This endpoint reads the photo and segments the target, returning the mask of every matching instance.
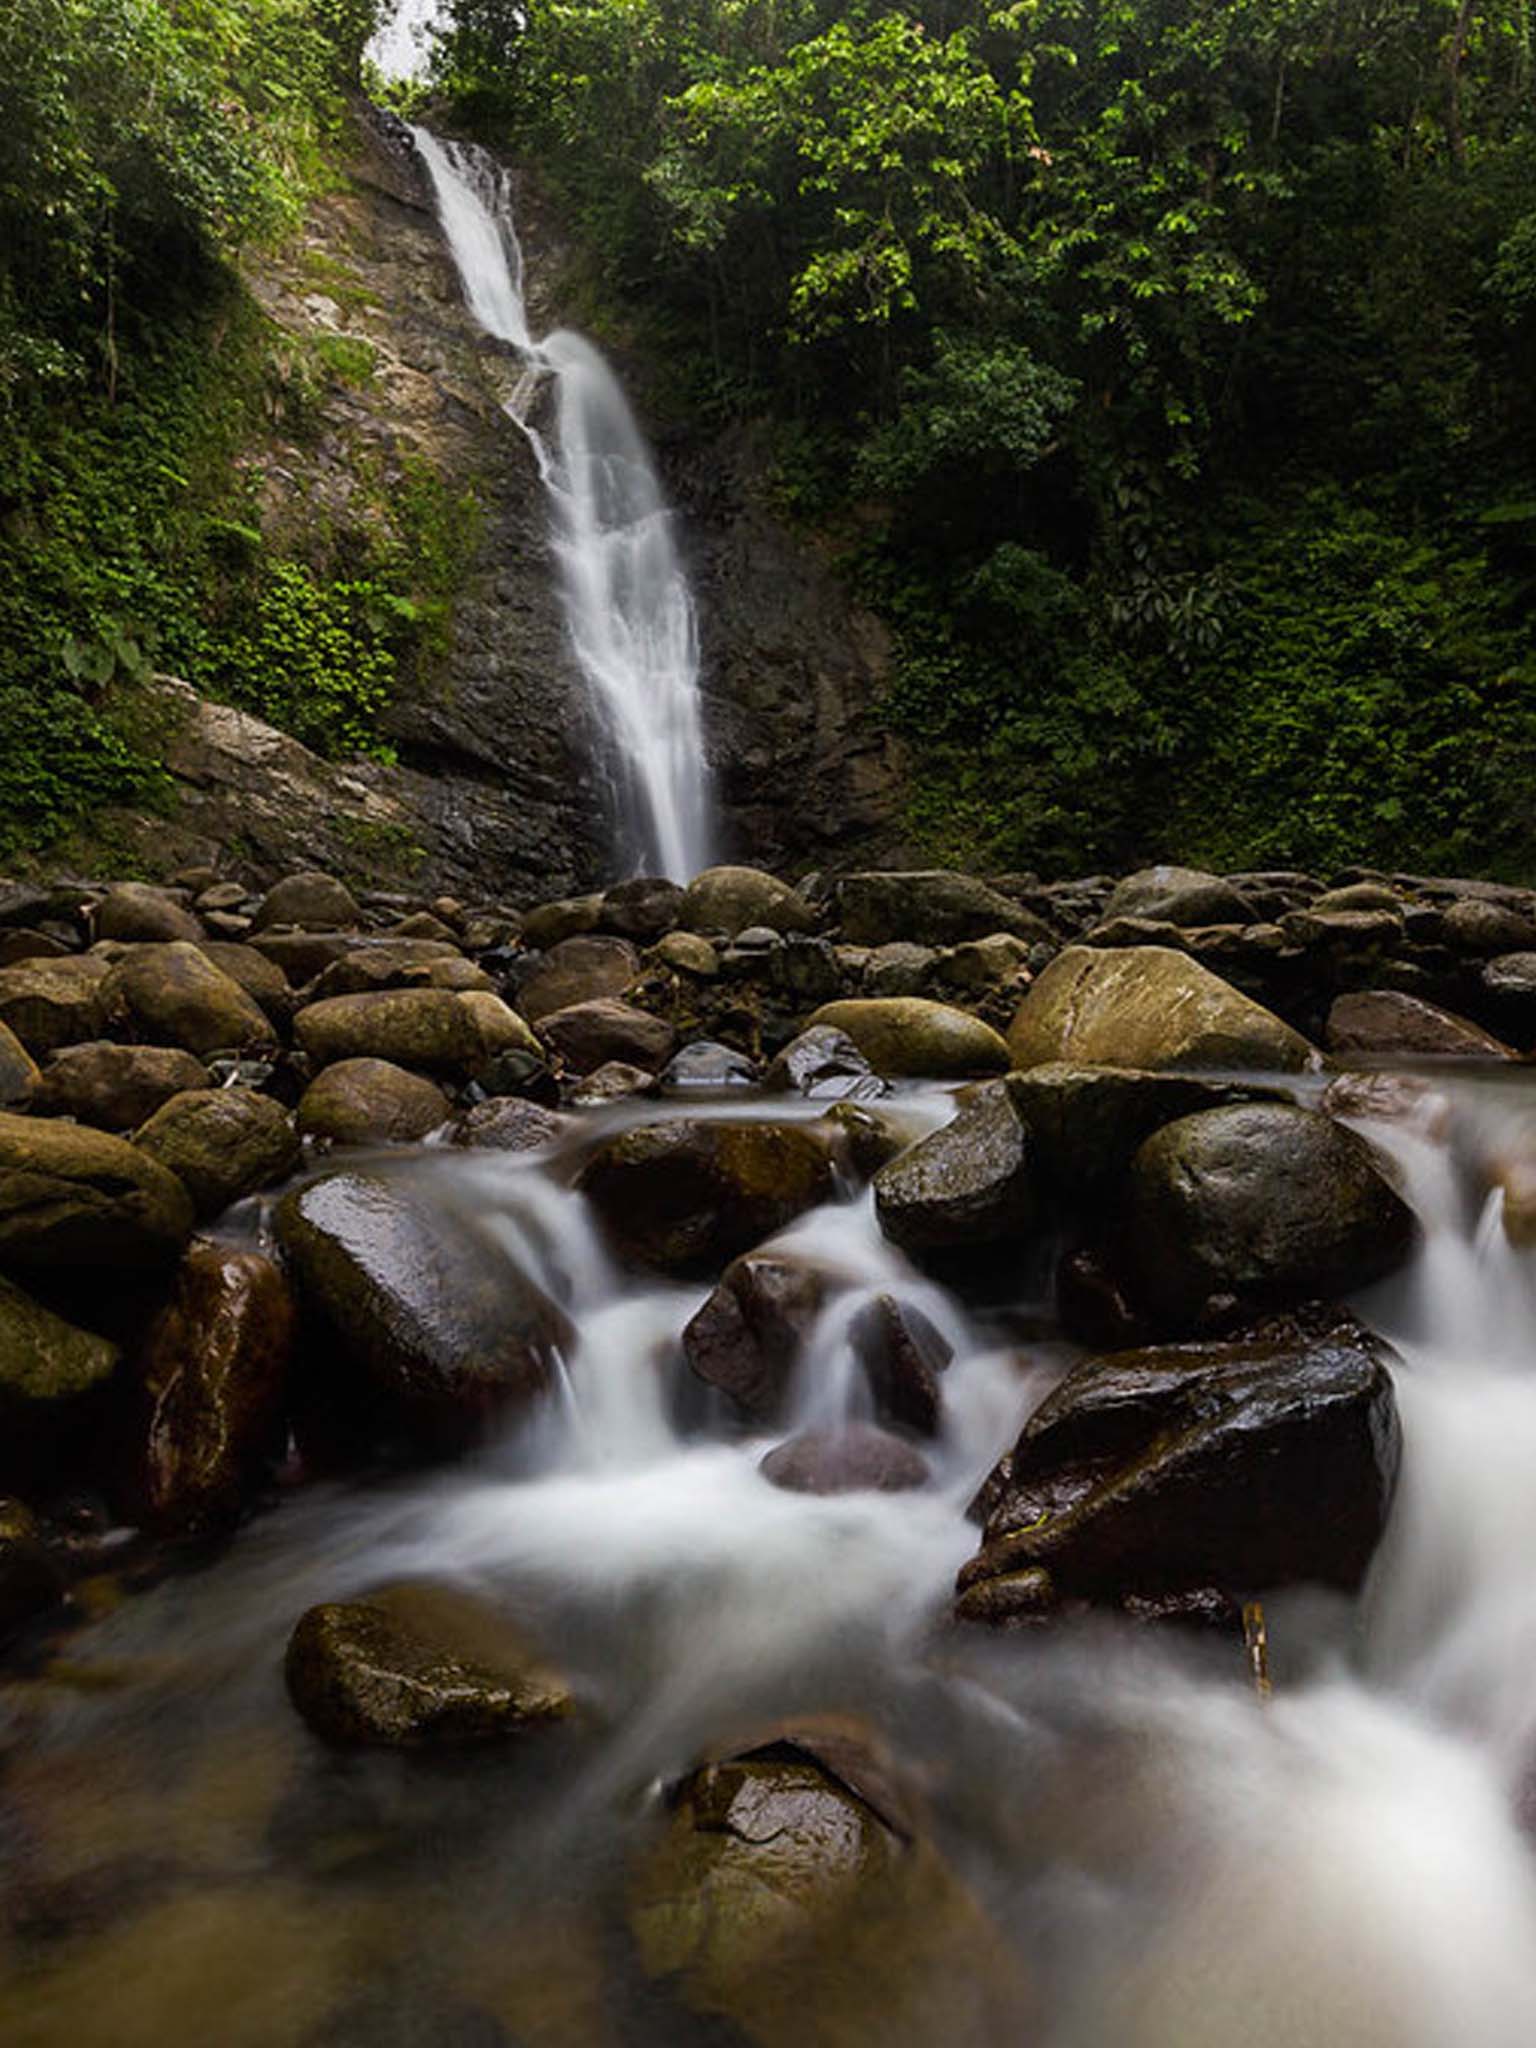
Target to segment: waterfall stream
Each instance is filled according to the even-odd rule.
[[[881,1237],[868,1193],[813,1211],[782,1239],[842,1276],[801,1354],[788,1417],[778,1430],[747,1429],[690,1393],[677,1339],[706,1289],[625,1277],[605,1251],[563,1156],[395,1152],[386,1167],[469,1217],[563,1302],[578,1332],[561,1397],[470,1464],[362,1489],[310,1489],[255,1523],[213,1568],[164,1583],[75,1638],[57,1682],[3,1696],[11,1722],[0,1809],[44,1830],[70,1937],[43,1946],[11,1990],[7,2048],[127,2048],[189,2034],[263,2048],[511,2040],[447,2027],[453,2001],[520,2013],[517,2040],[662,2048],[693,2040],[673,2006],[626,2005],[623,2025],[534,2022],[506,1988],[517,1968],[572,1995],[564,1943],[624,1906],[619,1871],[657,1824],[655,1788],[740,1731],[809,1709],[868,1714],[895,1747],[939,1843],[1030,1988],[1007,2022],[970,2017],[968,1967],[941,1945],[880,2036],[912,2048],[1527,2048],[1536,2035],[1536,1871],[1526,1833],[1536,1733],[1536,1318],[1531,1255],[1509,1246],[1486,1196],[1486,1149],[1523,1097],[1515,1084],[1444,1084],[1433,1121],[1375,1126],[1424,1228],[1415,1263],[1360,1305],[1397,1347],[1405,1464],[1390,1527],[1362,1596],[1292,1594],[1269,1603],[1277,1695],[1260,1705],[1236,1656],[1121,1623],[1010,1636],[934,1633],[976,1534],[964,1511],[977,1482],[1071,1357],[1048,1333],[1019,1342],[1017,1302],[980,1312],[918,1274]],[[449,1581],[537,1621],[595,1708],[593,1733],[568,1750],[497,1751],[450,1770],[385,1756],[325,1760],[281,1695],[282,1644],[302,1608],[402,1577]],[[920,1308],[954,1349],[928,1484],[916,1492],[820,1497],[776,1490],[757,1466],[785,1430],[860,1411],[861,1384],[847,1351],[854,1309],[883,1292]],[[860,2043],[868,1964],[831,1961],[815,1981],[844,2017],[805,2016],[804,2041]],[[126,1936],[98,1931],[93,1887],[141,1866],[156,1876]],[[314,2014],[360,1983],[388,1986],[389,2016],[322,2034]],[[411,2033],[397,2015],[420,2006],[438,2019]],[[586,1118],[578,1146],[626,1112]],[[578,1945],[580,1983],[605,1968]]]
[[[606,765],[617,796],[617,866],[686,881],[711,860],[710,792],[700,713],[699,654],[693,601],[653,462],[618,380],[598,348],[578,334],[558,329],[537,343],[529,331],[509,175],[488,153],[472,145],[441,140],[419,126],[411,131],[435,192],[442,227],[469,309],[484,331],[521,353],[530,371],[507,409],[533,447],[550,506],[551,528],[569,639],[605,737]],[[529,417],[538,385],[545,376],[555,383],[555,432],[546,438]]]

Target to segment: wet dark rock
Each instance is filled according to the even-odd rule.
[[[766,1093],[795,1093],[810,1099],[834,1100],[849,1097],[867,1098],[887,1093],[887,1086],[846,1032],[829,1025],[817,1025],[802,1032],[780,1051],[765,1074],[763,1084]]]
[[[148,1042],[177,1046],[197,1054],[268,1045],[275,1036],[270,1018],[240,984],[217,968],[198,944],[176,942],[135,947],[115,965],[100,991],[109,1014],[126,1011],[136,1036]]]
[[[1184,928],[1224,924],[1243,924],[1255,922],[1255,911],[1241,891],[1218,875],[1171,865],[1146,868],[1123,879],[1114,889],[1103,912],[1106,918],[1131,918],[1157,920]]]
[[[702,1380],[724,1391],[753,1419],[770,1423],[781,1411],[800,1350],[827,1299],[829,1282],[824,1270],[802,1259],[770,1252],[749,1252],[731,1262],[711,1295],[682,1331],[684,1352],[692,1371]]]
[[[940,1376],[952,1360],[951,1347],[922,1311],[883,1292],[864,1305],[850,1321],[847,1340],[864,1370],[878,1411],[887,1418],[928,1436],[937,1433],[942,1400]]]
[[[1099,1247],[1091,1244],[1068,1247],[1059,1257],[1053,1277],[1056,1313],[1064,1334],[1074,1342],[1105,1351],[1127,1348],[1149,1339],[1148,1317],[1134,1297],[1123,1276]]]
[[[827,940],[813,935],[790,933],[774,951],[767,964],[766,976],[769,988],[786,1002],[798,1008],[816,1005],[834,999],[842,993],[845,984],[837,949]]]
[[[301,1163],[302,1150],[293,1118],[282,1104],[250,1087],[232,1086],[186,1092],[172,1098],[135,1133],[134,1146],[172,1172],[186,1188],[201,1219],[213,1218],[235,1201],[289,1176]]]
[[[297,1126],[302,1135],[340,1145],[418,1141],[443,1124],[451,1114],[448,1098],[433,1081],[379,1058],[344,1059],[326,1067],[305,1091],[297,1110]]]
[[[98,938],[145,942],[198,941],[204,936],[197,917],[167,890],[143,884],[127,882],[111,886],[97,907],[95,925]]]
[[[0,1109],[22,1110],[30,1104],[41,1079],[39,1069],[21,1042],[7,1026],[0,1022]]]
[[[1366,1142],[1318,1112],[1289,1105],[1251,1103],[1201,1112],[1166,1126],[1141,1145],[1131,1166],[1127,1192],[1126,1224],[1137,1295],[1174,1331],[1212,1327],[1242,1308],[1288,1306],[1305,1300],[1337,1298],[1387,1274],[1406,1259],[1415,1238],[1412,1214],[1383,1177]]]
[[[571,1090],[569,1100],[573,1107],[586,1108],[626,1099],[655,1090],[655,1077],[645,1069],[624,1061],[610,1060],[577,1081]]]
[[[311,1002],[349,994],[370,993],[400,987],[493,987],[490,978],[469,962],[455,945],[439,941],[395,938],[361,941],[324,969],[307,994]]]
[[[803,1211],[831,1198],[835,1186],[830,1147],[825,1138],[799,1125],[754,1121],[678,1120],[632,1129],[606,1142],[585,1166],[579,1184],[593,1204],[612,1243],[622,1256],[646,1266],[673,1273],[709,1273],[782,1229]]]
[[[961,1574],[961,1614],[994,1621],[1007,1618],[993,1580],[1024,1573],[1028,1583],[1016,1588],[1022,1611],[1039,1606],[1045,1588],[1028,1574],[1046,1572],[1052,1595],[1112,1601],[1208,1588],[1237,1600],[1306,1581],[1354,1591],[1370,1563],[1390,1505],[1400,1459],[1400,1431],[1386,1350],[1348,1320],[1320,1317],[1269,1326],[1240,1341],[1127,1352],[1088,1360],[1073,1370],[1034,1414],[983,1490],[984,1546]]]
[[[0,1472],[6,1484],[32,1495],[53,1482],[57,1462],[99,1425],[103,1412],[102,1400],[117,1370],[120,1354],[117,1344],[69,1322],[4,1278],[0,1278]]]
[[[759,1470],[773,1485],[791,1491],[821,1495],[860,1491],[904,1491],[923,1487],[930,1476],[923,1457],[903,1439],[872,1424],[852,1420],[840,1426],[804,1432],[779,1445],[760,1461]]]
[[[287,1647],[284,1678],[299,1714],[324,1741],[342,1747],[447,1747],[504,1739],[571,1718],[576,1702],[564,1680],[542,1664],[495,1613],[445,1589],[405,1586],[383,1589],[360,1600],[312,1607],[300,1620]]]
[[[659,1077],[661,1090],[665,1094],[697,1090],[710,1092],[754,1087],[758,1079],[757,1066],[745,1053],[715,1041],[700,1039],[683,1046],[668,1062]]]
[[[845,1099],[835,1102],[821,1120],[835,1134],[841,1159],[857,1178],[867,1181],[884,1165],[896,1157],[920,1135],[896,1110],[874,1106],[864,1100]],[[885,1084],[880,1081],[879,1088],[884,1092]]]
[[[808,1020],[808,1027],[829,1026],[846,1033],[878,1073],[893,1078],[961,1079],[1005,1071],[1010,1064],[1007,1044],[993,1028],[963,1009],[917,997],[846,999],[822,1006]]]
[[[1196,1112],[1272,1093],[1237,1083],[1205,1081],[1179,1073],[1153,1073],[1120,1066],[1091,1066],[1055,1060],[1009,1076],[1006,1084],[1017,1112],[1029,1132],[1044,1181],[1076,1201],[1087,1200],[1118,1178],[1141,1143],[1161,1126]]]
[[[607,890],[602,899],[600,922],[604,930],[642,944],[658,939],[678,924],[685,893],[678,884],[661,878],[639,877],[615,885]]]
[[[482,1041],[471,1012],[454,992],[434,989],[410,989],[336,997],[300,1008],[294,1019],[295,1040],[318,1066],[356,1057],[372,1057],[437,1075],[462,1077],[473,1073],[484,1061]]]
[[[724,934],[729,939],[752,926],[764,926],[780,933],[815,930],[815,914],[796,891],[774,877],[751,867],[718,866],[704,871],[685,890],[678,919],[679,926],[696,933]]]
[[[443,1187],[381,1173],[340,1172],[291,1193],[277,1207],[278,1234],[298,1281],[302,1307],[322,1325],[351,1374],[339,1373],[335,1400],[345,1408],[349,1376],[357,1385],[360,1407],[376,1406],[384,1428],[401,1427],[422,1449],[450,1449],[474,1441],[499,1414],[532,1403],[551,1385],[556,1353],[571,1341],[566,1318],[542,1290],[478,1226],[476,1215],[447,1200]]]
[[[130,1481],[130,1495],[141,1519],[158,1530],[182,1533],[215,1530],[235,1521],[265,1462],[283,1450],[283,1400],[296,1323],[292,1297],[282,1272],[266,1257],[213,1244],[193,1244],[179,1266],[169,1299],[152,1320],[141,1345],[138,1366],[144,1417],[140,1467]]]
[[[29,1510],[17,1499],[0,1497],[0,1642],[60,1602],[64,1594],[64,1581],[44,1542],[39,1524]]]
[[[1006,1082],[998,1079],[962,1091],[954,1118],[881,1168],[874,1179],[877,1214],[885,1237],[913,1255],[1006,1243],[1035,1229],[1040,1217],[1039,1193],[1029,1132],[1016,1110]]]
[[[586,1074],[611,1061],[619,1060],[657,1074],[670,1056],[677,1037],[672,1026],[663,1019],[613,998],[579,1003],[542,1017],[537,1034],[570,1072]]]
[[[555,1012],[575,1004],[622,996],[639,976],[640,962],[634,946],[625,938],[593,934],[568,937],[545,953],[522,978],[517,988],[517,1005],[521,1014],[534,1025]]]
[[[1507,1060],[1517,1057],[1512,1049],[1476,1024],[1408,994],[1387,990],[1350,992],[1335,1000],[1328,1017],[1324,1042],[1333,1053],[1379,1056]]]
[[[361,923],[361,913],[355,898],[345,885],[325,873],[312,871],[293,874],[276,883],[263,897],[254,914],[254,930],[265,931],[274,926],[288,926],[307,931],[351,930]]]
[[[535,1102],[516,1097],[497,1096],[471,1107],[457,1120],[450,1138],[454,1145],[476,1149],[518,1152],[541,1149],[557,1142],[571,1127],[567,1119]]]
[[[119,1271],[165,1263],[179,1253],[193,1225],[192,1203],[184,1186],[163,1165],[120,1137],[74,1125],[0,1112],[0,1268],[29,1272],[98,1267]]]
[[[176,1093],[208,1085],[208,1071],[196,1056],[178,1047],[126,1046],[100,1041],[61,1049],[49,1060],[33,1105],[42,1114],[68,1116],[86,1125],[122,1133],[137,1127]]]
[[[835,903],[845,942],[877,948],[898,940],[937,949],[1006,932],[1033,942],[1051,940],[1051,929],[1039,916],[972,876],[945,870],[854,873],[843,877],[836,887]]]
[[[871,997],[885,999],[921,997],[933,984],[942,956],[937,949],[906,940],[895,940],[868,951],[862,975],[862,987]]]
[[[1521,952],[1536,948],[1536,918],[1528,906],[1463,897],[1449,904],[1440,915],[1439,941],[1464,954],[1487,956]]]
[[[61,1047],[107,1036],[108,1009],[103,999],[103,987],[111,971],[109,962],[99,956],[92,954],[30,959],[0,969],[0,1019],[35,1059]]]
[[[1053,1061],[1160,1071],[1172,1068],[1296,1070],[1316,1062],[1315,1048],[1278,1018],[1183,953],[1155,945],[1108,951],[1073,945],[1044,969],[1015,1015],[1007,1038],[1014,1066],[1025,1070]]]

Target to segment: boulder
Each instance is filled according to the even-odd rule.
[[[1256,922],[1256,913],[1246,897],[1229,882],[1214,874],[1172,865],[1158,865],[1127,876],[1114,889],[1104,910],[1106,919],[1131,918],[1162,921],[1182,928]]]
[[[880,1293],[863,1305],[848,1323],[848,1342],[864,1373],[878,1414],[924,1435],[935,1435],[939,1426],[942,1397],[940,1376],[952,1360],[952,1348],[920,1310],[888,1293]]]
[[[619,1255],[642,1265],[677,1274],[711,1273],[780,1230],[807,1209],[831,1199],[836,1191],[831,1149],[825,1137],[793,1123],[679,1120],[633,1128],[605,1142],[586,1164],[579,1180]]]
[[[613,1060],[638,1067],[654,1076],[667,1063],[677,1036],[670,1022],[615,999],[608,998],[579,1003],[543,1016],[537,1035],[570,1073],[586,1074]]]
[[[790,886],[755,868],[720,866],[705,870],[685,889],[678,918],[679,926],[693,932],[733,937],[750,927],[763,926],[780,933],[815,930],[816,917],[810,907]]]
[[[1039,976],[1014,1017],[1007,1040],[1014,1067],[1025,1070],[1052,1061],[1154,1070],[1199,1068],[1295,1071],[1317,1063],[1314,1047],[1281,1020],[1182,953],[1161,946],[1106,951],[1073,945],[1058,955]]]
[[[66,1116],[100,1129],[122,1132],[136,1128],[176,1093],[208,1086],[208,1071],[194,1055],[178,1047],[128,1046],[99,1041],[60,1049],[49,1061],[33,1107],[42,1114]]]
[[[600,922],[604,930],[641,943],[652,941],[671,931],[679,920],[685,891],[675,882],[658,877],[638,877],[617,884],[607,890],[602,899]]]
[[[493,992],[478,990],[458,991],[458,1000],[473,1020],[487,1065],[507,1054],[515,1053],[538,1058],[542,1050],[537,1036],[521,1015]]]
[[[171,1171],[186,1188],[201,1219],[214,1218],[233,1202],[287,1177],[301,1164],[302,1150],[292,1117],[278,1102],[246,1086],[188,1091],[172,1098],[135,1133],[135,1146]]]
[[[245,990],[274,1024],[287,1026],[293,1007],[293,992],[287,976],[279,964],[251,945],[205,938],[199,948],[214,966]]]
[[[651,957],[669,970],[703,980],[715,979],[721,971],[720,957],[716,948],[710,941],[695,933],[676,931],[668,934],[654,947]]]
[[[466,1148],[515,1152],[539,1150],[557,1143],[572,1127],[568,1119],[539,1104],[518,1097],[498,1096],[473,1106],[458,1119],[449,1138],[454,1145]]]
[[[370,993],[398,987],[493,987],[492,981],[469,961],[456,945],[433,939],[361,939],[326,967],[309,990],[309,1000],[318,1001],[346,994]]]
[[[326,1067],[306,1089],[297,1109],[297,1127],[303,1136],[341,1145],[418,1141],[447,1121],[452,1109],[447,1097],[434,1082],[384,1060],[369,1058],[344,1059]]]
[[[1461,897],[1448,905],[1439,916],[1439,942],[1467,955],[1486,956],[1523,952],[1536,947],[1536,917],[1529,906]]]
[[[555,900],[538,906],[528,912],[522,920],[520,938],[524,947],[535,950],[549,950],[568,937],[594,930],[600,921],[604,899],[599,893],[579,897]]]
[[[97,907],[95,928],[98,938],[135,942],[201,941],[204,933],[197,917],[167,890],[140,883],[126,882],[111,886]]]
[[[303,988],[343,959],[367,943],[355,933],[272,931],[254,934],[249,943],[252,950],[281,972],[293,988]]]
[[[1454,1058],[1501,1061],[1519,1057],[1513,1050],[1478,1025],[1413,996],[1391,990],[1349,992],[1336,999],[1329,1012],[1325,1034],[1326,1047],[1335,1054],[1414,1058]]]
[[[877,1214],[884,1236],[910,1254],[973,1249],[1011,1242],[1036,1228],[1040,1220],[1038,1177],[1028,1130],[1016,1111],[1006,1080],[995,1080],[963,1090],[951,1122],[922,1139],[877,1172],[874,1181]]]
[[[870,1423],[851,1421],[838,1426],[804,1432],[779,1445],[762,1459],[758,1468],[770,1483],[785,1490],[822,1495],[861,1491],[904,1491],[922,1487],[930,1477],[923,1457],[903,1439]]]
[[[739,1050],[709,1039],[696,1039],[685,1045],[669,1060],[659,1076],[661,1091],[665,1094],[693,1092],[712,1093],[727,1090],[756,1087],[759,1073],[753,1061]]]
[[[1241,1308],[1337,1298],[1384,1276],[1405,1260],[1415,1239],[1412,1214],[1382,1175],[1366,1142],[1321,1113],[1292,1105],[1246,1104],[1204,1111],[1164,1126],[1138,1148],[1128,1176],[1125,1229],[1137,1293],[1164,1325],[1182,1330],[1215,1326]]]
[[[135,1035],[151,1043],[179,1046],[198,1055],[272,1044],[275,1036],[270,1018],[241,985],[219,969],[197,944],[177,942],[136,947],[118,962],[103,985],[102,996],[110,1014],[122,1011],[131,1019]]]
[[[303,872],[286,877],[271,888],[258,905],[253,922],[256,932],[276,926],[289,926],[308,931],[350,930],[361,923],[361,911],[349,888],[333,877],[321,872]]]
[[[41,1529],[30,1511],[19,1500],[0,1496],[0,1643],[38,1616],[57,1605],[64,1596],[64,1582],[43,1541]]]
[[[701,1380],[724,1391],[751,1419],[771,1423],[780,1413],[801,1348],[828,1298],[828,1275],[817,1266],[792,1255],[753,1251],[732,1260],[706,1302],[683,1329],[683,1350],[690,1368]]]
[[[850,1097],[864,1099],[887,1093],[887,1086],[846,1032],[830,1025],[817,1025],[802,1032],[779,1052],[762,1079],[765,1093],[793,1093],[809,1099],[836,1100]]]
[[[407,989],[330,998],[301,1008],[294,1018],[295,1039],[317,1066],[359,1057],[385,1060],[432,1074],[461,1077],[473,1074],[485,1061],[480,1028],[464,999],[452,992],[434,989]]]
[[[453,1449],[476,1440],[493,1420],[535,1401],[551,1385],[557,1353],[571,1341],[566,1318],[480,1224],[474,1210],[457,1208],[441,1187],[380,1173],[338,1172],[292,1192],[277,1206],[278,1235],[298,1281],[302,1304],[328,1333],[342,1366],[333,1400],[345,1407],[354,1388],[360,1410],[376,1409],[382,1428],[404,1432],[426,1450]]]
[[[142,1341],[137,1369],[145,1423],[129,1494],[141,1519],[158,1530],[185,1533],[217,1529],[235,1521],[266,1460],[283,1453],[284,1394],[294,1335],[294,1304],[279,1267],[259,1254],[204,1242],[192,1245],[180,1264],[169,1299],[154,1317]]]
[[[179,1254],[194,1221],[191,1199],[179,1179],[156,1160],[118,1136],[78,1126],[0,1112],[0,1269],[26,1272],[101,1268],[119,1272],[163,1264]]]
[[[285,1677],[292,1703],[314,1732],[327,1742],[342,1747],[448,1747],[503,1739],[566,1720],[575,1712],[575,1700],[565,1681],[540,1661],[499,1616],[462,1595],[428,1586],[386,1587],[362,1599],[311,1608],[296,1626],[285,1657]]]
[[[517,991],[518,1009],[534,1025],[547,1015],[575,1004],[622,995],[638,977],[641,967],[636,949],[624,938],[598,935],[581,935],[567,938],[546,952],[520,981]]]
[[[823,1005],[807,1020],[809,1027],[828,1025],[846,1033],[879,1074],[891,1078],[959,1079],[1007,1071],[1009,1060],[1008,1045],[996,1031],[969,1012],[921,997],[847,999]]]
[[[29,1494],[50,1488],[56,1479],[55,1464],[68,1447],[97,1433],[102,1418],[102,1398],[116,1375],[120,1354],[117,1344],[69,1322],[4,1278],[0,1278],[0,1471],[7,1483]]]
[[[961,1615],[995,1622],[1031,1617],[1062,1598],[1116,1603],[1129,1597],[1213,1592],[1232,1605],[1279,1587],[1312,1581],[1353,1592],[1364,1576],[1387,1518],[1400,1460],[1400,1430],[1386,1351],[1346,1318],[1331,1324],[1326,1317],[1273,1325],[1239,1341],[1125,1352],[1086,1361],[1073,1369],[1033,1415],[983,1491],[983,1547],[961,1574]]]
[[[1031,942],[1051,941],[1053,933],[1040,917],[972,876],[944,870],[851,873],[836,885],[835,902],[845,943],[878,948],[900,940],[931,948],[947,947],[997,934],[1010,934]]]
[[[0,1020],[35,1059],[66,1045],[101,1039],[106,1033],[108,1010],[102,994],[110,972],[110,963],[96,954],[30,959],[0,969]]]
[[[569,1102],[575,1108],[589,1108],[627,1099],[636,1095],[655,1092],[657,1078],[645,1069],[621,1060],[609,1060],[578,1080],[570,1089]]]
[[[1143,1141],[1163,1125],[1206,1109],[1269,1095],[1270,1091],[1233,1082],[1207,1081],[1177,1072],[1152,1073],[1124,1067],[1078,1065],[1063,1061],[1049,1062],[1009,1076],[1006,1083],[1017,1112],[1031,1134],[1042,1179],[1074,1201],[1082,1201],[1111,1186]]]
[[[937,970],[939,979],[949,986],[965,992],[979,995],[1026,978],[1032,947],[1030,943],[1009,933],[996,933],[953,947],[940,958]]]
[[[20,1041],[6,1025],[0,1023],[0,1109],[24,1110],[32,1100],[41,1078],[38,1067]]]
[[[899,939],[867,951],[862,974],[862,986],[872,997],[889,999],[921,996],[934,982],[942,956],[937,949]]]

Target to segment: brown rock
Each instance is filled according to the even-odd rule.
[[[447,1121],[451,1111],[448,1099],[436,1083],[382,1059],[356,1058],[338,1061],[321,1072],[304,1093],[297,1110],[297,1127],[304,1136],[341,1145],[418,1141]]]
[[[712,1294],[683,1330],[684,1353],[692,1370],[702,1380],[724,1391],[753,1419],[770,1422],[779,1414],[800,1350],[827,1299],[827,1276],[817,1267],[800,1259],[764,1252],[749,1252],[731,1262]]]
[[[268,1045],[275,1041],[272,1023],[256,1001],[236,981],[216,967],[200,946],[185,942],[137,946],[112,968],[101,992],[110,1014],[122,1009],[131,1018],[135,1035],[149,1042],[179,1046],[198,1055]]]
[[[199,941],[204,934],[197,918],[174,896],[159,888],[137,883],[118,883],[109,888],[96,911],[96,932],[99,938],[146,942]]]
[[[555,1011],[541,1018],[538,1035],[568,1071],[584,1075],[611,1061],[621,1061],[655,1075],[665,1065],[675,1046],[676,1032],[665,1020],[614,999],[598,999]]]
[[[171,1171],[186,1188],[201,1219],[212,1218],[239,1199],[286,1177],[297,1169],[303,1155],[292,1117],[279,1103],[248,1088],[232,1087],[190,1091],[173,1097],[135,1134],[134,1146]]]
[[[471,1108],[459,1118],[450,1137],[453,1144],[470,1148],[518,1152],[542,1149],[558,1142],[571,1127],[567,1119],[540,1104],[517,1097],[496,1096]]]
[[[1346,993],[1335,1001],[1329,1013],[1326,1030],[1327,1048],[1335,1053],[1385,1056],[1506,1060],[1519,1056],[1509,1047],[1474,1023],[1407,994],[1383,990]]]
[[[481,1034],[473,1014],[454,992],[431,989],[412,989],[338,997],[304,1006],[294,1017],[295,1040],[319,1067],[345,1058],[372,1057],[430,1073],[457,1076],[470,1075],[485,1062]]]
[[[0,1112],[0,1266],[23,1271],[98,1267],[118,1271],[163,1264],[179,1252],[192,1228],[192,1204],[182,1183],[160,1163],[119,1137],[79,1126]]]
[[[919,1453],[902,1439],[871,1424],[852,1421],[837,1427],[805,1432],[776,1447],[762,1459],[758,1468],[773,1485],[787,1490],[821,1495],[860,1491],[903,1491],[922,1487],[928,1481],[928,1467]]]
[[[97,1128],[120,1132],[136,1128],[175,1093],[208,1086],[208,1072],[194,1055],[176,1047],[127,1046],[101,1041],[60,1049],[49,1061],[33,1108],[43,1114],[66,1116]]]
[[[38,1067],[14,1033],[5,1024],[0,1024],[0,1109],[25,1109],[31,1101],[41,1079]]]
[[[638,977],[640,966],[637,950],[624,938],[583,934],[565,939],[543,956],[519,985],[517,995],[519,1011],[532,1023],[574,1004],[622,995]]]
[[[358,905],[346,886],[325,873],[306,872],[288,876],[268,891],[255,912],[254,927],[259,932],[280,924],[310,931],[326,931],[355,928],[362,920]]]
[[[35,1058],[62,1046],[99,1039],[106,1034],[108,1011],[102,997],[110,969],[110,963],[96,955],[73,955],[55,959],[35,958],[0,969],[0,1020]]]

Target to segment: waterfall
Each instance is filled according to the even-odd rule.
[[[686,881],[711,860],[709,792],[700,714],[698,645],[693,601],[674,539],[673,522],[643,436],[611,367],[591,341],[561,329],[537,343],[529,331],[508,175],[489,153],[471,145],[443,141],[420,127],[411,130],[433,186],[441,222],[469,309],[485,332],[517,349],[533,374],[555,380],[555,433],[550,441],[523,415],[525,385],[507,409],[534,448],[548,500],[568,636],[605,734],[616,803],[619,865]]]

